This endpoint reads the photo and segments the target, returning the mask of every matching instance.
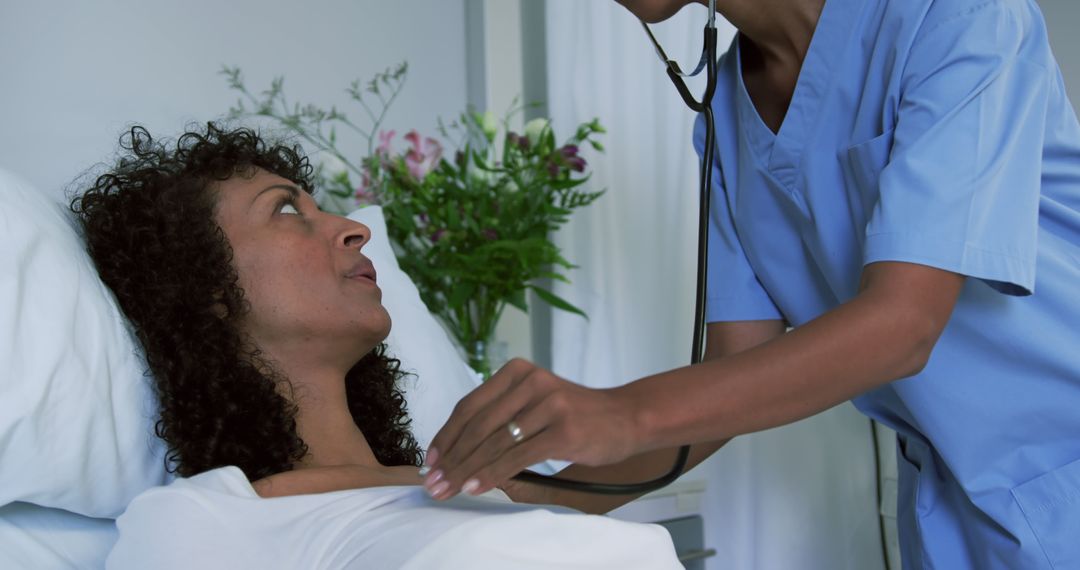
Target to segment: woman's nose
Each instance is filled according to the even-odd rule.
[[[338,244],[346,248],[350,248],[359,250],[370,240],[371,234],[370,228],[361,223],[346,219],[346,226],[339,235]]]

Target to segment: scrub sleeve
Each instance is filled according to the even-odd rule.
[[[1009,295],[1030,295],[1034,289],[1043,142],[1050,74],[1046,69],[1017,55],[1024,35],[1015,18],[1004,18],[1001,9],[986,8],[976,17],[954,17],[922,32],[914,42],[902,81],[903,95],[886,167],[879,174],[880,197],[867,228],[863,262],[896,261],[923,264],[983,280],[996,290]]]

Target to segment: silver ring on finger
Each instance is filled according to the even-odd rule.
[[[522,442],[525,438],[524,433],[521,427],[515,421],[511,421],[506,424],[506,428],[509,433],[515,444]]]

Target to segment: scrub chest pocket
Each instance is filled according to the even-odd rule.
[[[1012,488],[1012,494],[1045,553],[1052,569],[1069,569],[1080,568],[1080,519],[1075,515],[1080,508],[1080,459]]]
[[[839,153],[839,158],[844,171],[844,175],[848,182],[845,186],[849,203],[855,215],[856,230],[864,232],[880,196],[878,185],[880,175],[888,162],[893,142],[894,128],[863,142],[849,146],[846,150]]]

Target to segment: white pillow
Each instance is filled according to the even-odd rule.
[[[145,489],[169,481],[162,462],[163,445],[153,434],[154,398],[134,341],[110,292],[100,280],[65,205],[37,191],[0,168],[0,302],[0,506],[18,500],[63,509],[93,517],[117,517],[131,499]]]
[[[42,507],[26,503],[13,503],[0,508],[0,568],[11,569],[79,569],[104,568],[107,556],[117,539],[117,530],[113,519],[89,518],[62,510]]]

